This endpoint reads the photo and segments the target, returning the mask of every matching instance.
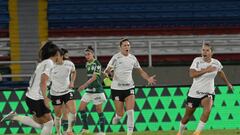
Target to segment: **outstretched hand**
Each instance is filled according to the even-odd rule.
[[[148,83],[148,85],[155,85],[157,81],[156,78],[155,80],[156,75],[152,75],[154,76],[151,76],[147,79]]]

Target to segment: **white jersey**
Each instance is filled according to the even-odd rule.
[[[40,85],[41,85],[41,75],[43,74],[47,74],[45,75],[50,76],[51,73],[50,73],[52,69],[54,66],[54,64],[52,60],[51,59],[47,59],[43,61],[38,64],[33,75],[32,76],[29,82],[29,85],[28,90],[26,94],[26,96],[34,100],[37,100],[44,99],[42,93]]]
[[[120,52],[116,54],[115,54],[111,59],[108,64],[108,67],[112,67],[114,71],[114,73],[113,80],[111,85],[111,89],[118,90],[127,90],[135,87],[134,84],[134,82],[132,76],[132,72],[133,68],[141,68],[139,63],[135,56],[131,54],[127,55],[129,56],[125,56]]]
[[[74,70],[75,72],[75,66],[72,62],[68,60],[64,60],[63,62],[64,63],[60,65],[56,64],[53,69],[51,73],[51,85],[50,94],[54,96],[60,96],[68,93],[68,92],[72,90],[70,89],[69,88],[71,74]]]
[[[205,62],[202,57],[199,57],[195,58],[190,68],[191,69],[195,69],[193,70],[199,71],[202,69],[206,68],[211,65],[211,66],[216,67],[216,71],[210,72],[211,73],[206,73],[200,76],[193,79],[193,83],[189,91],[188,96],[196,98],[200,98],[208,94],[215,94],[214,82],[214,78],[215,78],[219,70],[220,71],[221,71],[223,67],[219,61],[215,59],[212,58],[210,63]]]

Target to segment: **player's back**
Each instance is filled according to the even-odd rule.
[[[38,64],[29,82],[29,85],[28,90],[26,94],[26,96],[34,100],[36,100],[43,99],[43,98],[40,85],[41,85],[41,75],[43,74],[47,74],[45,75],[49,76],[52,69],[54,65],[53,61],[51,59],[47,59],[43,61]]]

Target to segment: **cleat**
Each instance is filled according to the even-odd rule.
[[[14,111],[12,111],[4,117],[2,118],[0,122],[7,121],[8,120],[12,120],[13,117],[17,115],[18,114]]]
[[[87,129],[83,129],[82,128],[81,135],[85,135],[90,133],[91,132]]]
[[[100,132],[95,135],[106,135],[106,133],[102,132]]]
[[[134,133],[132,132],[127,132],[127,135],[132,135]]]
[[[196,131],[192,134],[195,135],[200,135],[200,131]]]

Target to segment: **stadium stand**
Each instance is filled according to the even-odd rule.
[[[10,56],[9,58],[10,52],[9,43],[9,39],[4,38],[0,38],[0,70],[0,74],[10,74],[11,72],[10,68],[8,64],[2,63],[1,62],[6,61],[10,61]],[[2,80],[8,80],[10,79],[5,79],[5,78]],[[1,85],[2,87],[2,84]]]
[[[134,0],[108,1],[110,0],[103,1],[93,0],[83,1],[73,0],[69,1],[65,0],[61,1],[57,0],[48,0],[48,7],[49,35],[58,37],[61,36],[97,36],[142,35],[184,35],[207,34],[222,34],[239,33],[240,16],[239,1],[233,0],[228,1],[222,0],[215,1],[201,0],[194,1],[190,0],[148,0],[132,1]]]
[[[9,52],[10,54],[9,50],[10,52],[9,43],[9,39],[5,38],[1,38],[0,41],[0,61],[5,61],[10,60],[9,57]]]
[[[0,0],[0,38],[3,37],[8,37],[9,19],[8,6],[8,1],[4,0]]]
[[[10,60],[9,53],[9,41],[8,37],[9,21],[8,4],[8,1],[4,0],[0,0],[0,62],[3,61],[8,61]],[[0,64],[0,74],[8,74],[10,73],[10,69],[8,65]]]
[[[153,53],[156,52],[152,58],[153,64],[160,63],[185,63],[189,64],[192,59],[199,53],[199,49],[194,46],[199,46],[204,38],[209,38],[208,35],[217,35],[215,36],[226,34],[240,34],[240,8],[239,10],[240,1],[234,0],[227,1],[221,0],[216,1],[200,0],[192,1],[194,0],[148,0],[132,1],[134,0],[108,1],[110,0],[100,1],[95,0],[81,1],[73,0],[69,1],[65,0],[61,1],[57,0],[48,0],[48,15],[49,37],[56,37],[56,39],[60,37],[85,37],[94,37],[103,39],[107,36],[114,36],[118,37],[127,36],[168,36],[162,39],[165,40],[176,40],[170,36],[191,35],[195,35],[196,37],[200,35],[205,35],[201,40],[195,41],[174,41],[158,42],[152,43],[153,49]],[[238,49],[231,49],[232,46],[227,48],[220,46],[224,46],[226,42],[228,45],[232,42],[230,37],[229,42],[224,40],[220,41],[213,39],[213,43],[217,45],[220,44],[217,49],[217,53],[225,55],[217,56],[217,58],[223,59],[227,64],[230,59],[236,62],[239,51]],[[101,43],[105,46],[102,50],[98,48],[99,58],[104,63],[110,59],[108,52],[112,53],[116,51],[115,43]],[[135,50],[141,63],[148,66],[148,46],[146,45],[143,47],[139,47],[140,49]],[[72,59],[77,63],[83,63],[84,59],[83,56],[79,58],[80,52],[74,53],[78,50],[72,50],[74,52]],[[67,41],[67,47],[71,50],[72,45],[82,46],[82,43],[76,44],[74,43],[78,41]],[[235,41],[236,47],[239,43],[239,41]],[[101,56],[101,54],[108,54],[109,56]],[[150,41],[152,40],[145,37],[145,40]],[[137,46],[141,46],[143,44],[134,44]],[[109,49],[110,44],[112,44],[112,49]],[[74,54],[78,55],[77,58]]]
[[[190,0],[170,0],[166,1],[162,0],[148,0],[150,1],[141,0],[137,2],[132,0],[111,1],[109,0],[102,1],[92,0],[87,1],[69,0],[49,0],[47,8],[48,29],[49,37],[55,37],[56,41],[60,37],[80,37],[87,36],[101,38],[108,36],[117,36],[116,38],[127,35],[128,36],[141,36],[145,35],[147,37],[143,37],[147,42],[151,41],[153,65],[157,63],[185,63],[186,61],[190,62],[199,52],[199,46],[204,38],[209,38],[208,35],[236,34],[239,34],[240,30],[240,15],[239,8],[240,2],[235,0],[226,1],[222,0],[216,1],[198,0],[194,1]],[[227,61],[229,60],[238,61],[238,48],[239,40],[231,40],[231,35],[228,40],[228,41],[213,39],[213,43],[218,45],[216,52],[219,54],[225,54],[224,60]],[[109,52],[116,52],[116,41],[108,43],[100,43],[104,40],[99,40],[97,44],[105,47],[98,48],[98,58],[105,63],[107,62],[112,54],[108,54]],[[133,53],[138,55],[140,62],[147,66],[148,61],[149,49],[147,44],[137,42],[139,43],[134,43]],[[77,63],[83,63],[84,59],[79,51],[70,45],[78,46],[79,50],[81,49],[81,43],[77,44],[74,42],[80,42],[78,41],[64,39],[67,41],[61,41],[61,45],[65,46],[64,43],[66,43],[66,48],[71,50],[72,59]],[[7,1],[2,1],[0,6],[4,8],[0,8],[0,23],[0,30],[8,31],[8,24],[9,20],[8,13],[8,5]],[[176,38],[180,35],[205,35],[201,39],[189,41],[181,41],[181,38]],[[28,38],[22,38],[20,47],[25,48],[30,48],[25,41],[28,41]],[[155,36],[155,38],[161,38],[164,40],[178,40],[176,41],[153,41],[147,36]],[[25,57],[19,57],[22,58],[36,58],[36,56],[32,57],[30,53],[21,52]],[[23,32],[29,34],[26,37],[32,36],[31,32],[27,31],[25,32],[25,27],[21,27]],[[7,34],[1,31],[0,36],[6,36]],[[27,73],[32,72],[32,69],[26,68]],[[47,34],[43,34],[39,36],[47,38]],[[28,49],[21,49],[21,50],[30,52]],[[225,43],[227,43],[228,47],[224,47]],[[88,40],[95,40],[93,37]],[[157,37],[166,35],[166,37]],[[173,35],[178,35],[175,37],[171,37]],[[47,7],[43,6],[43,10]],[[22,33],[21,37],[25,37]],[[106,57],[102,54],[107,54]],[[44,16],[42,18],[44,21]]]

